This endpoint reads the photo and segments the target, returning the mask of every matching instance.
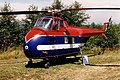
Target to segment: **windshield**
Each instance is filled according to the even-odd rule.
[[[47,30],[51,28],[52,22],[52,18],[40,18],[42,19],[38,19],[34,27],[36,28],[40,28],[45,29]]]

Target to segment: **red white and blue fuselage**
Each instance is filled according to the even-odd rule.
[[[24,52],[27,57],[32,59],[33,58],[46,58],[50,57],[63,56],[76,55],[79,51],[80,49],[78,48],[82,47],[91,36],[98,35],[102,34],[105,38],[106,36],[104,35],[106,24],[108,23],[104,23],[104,25],[102,29],[88,28],[79,27],[73,26],[69,26],[67,22],[62,20],[62,19],[58,17],[46,16],[48,17],[43,17],[38,19],[33,29],[30,30],[25,37],[24,44]]]

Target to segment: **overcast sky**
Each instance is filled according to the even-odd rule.
[[[28,10],[29,5],[33,4],[37,6],[38,6],[39,10],[42,8],[47,7],[45,6],[50,6],[53,2],[53,0],[0,0],[0,7],[3,7],[5,2],[10,3],[10,5],[13,9],[14,7],[14,10]],[[63,0],[61,1],[65,4],[63,5],[68,5],[74,3],[76,1],[77,1],[82,4],[82,7],[109,7],[120,8],[120,0]],[[87,13],[92,17],[87,21],[89,22],[104,23],[102,22],[107,21],[110,16],[112,16],[112,21],[116,23],[119,23],[120,21],[120,10],[118,11],[98,11],[94,10],[96,11],[89,11],[85,12]],[[24,17],[23,15],[20,17]]]

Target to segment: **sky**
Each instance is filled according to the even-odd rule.
[[[29,6],[33,4],[37,6],[39,10],[42,8],[47,7],[45,6],[50,6],[53,2],[55,0],[0,0],[0,7],[3,7],[5,2],[10,3],[10,5],[15,11],[28,10]],[[108,20],[110,16],[111,17],[112,15],[112,19],[113,23],[120,23],[120,10],[118,11],[114,11],[110,10],[112,11],[108,10],[110,11],[100,10],[101,11],[96,10],[94,11],[86,11],[87,15],[88,13],[91,18],[88,20],[88,23],[92,23],[93,22],[98,23],[102,23]],[[116,8],[120,8],[120,0],[60,0],[62,1],[64,5],[69,5],[75,2],[76,1],[78,1],[81,5],[82,3],[82,7],[105,7],[110,8],[110,7],[114,8],[112,7]],[[23,15],[21,15],[17,18],[25,18],[25,16]]]

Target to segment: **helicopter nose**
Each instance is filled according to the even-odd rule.
[[[24,52],[25,54],[28,58],[39,57],[43,56],[43,51],[42,50],[38,50],[37,47],[39,45],[48,44],[48,39],[50,39],[46,36],[45,31],[38,29],[32,29],[32,30],[28,32],[25,38],[24,43]]]
[[[24,45],[24,51],[25,55],[29,58],[32,58],[38,56],[42,56],[40,50],[38,53],[37,47],[36,49],[37,45],[41,44],[37,41],[40,41],[41,37],[41,35],[37,34],[35,35],[26,42],[25,40]]]

